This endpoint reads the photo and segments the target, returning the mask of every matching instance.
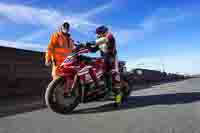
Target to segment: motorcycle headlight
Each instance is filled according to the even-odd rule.
[[[144,74],[143,73],[143,71],[141,70],[137,70],[137,74],[140,75]]]

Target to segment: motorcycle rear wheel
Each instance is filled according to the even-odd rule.
[[[74,96],[70,95],[68,96],[64,96],[64,88],[63,88],[65,84],[65,79],[62,77],[60,77],[52,81],[51,82],[48,86],[45,93],[45,100],[46,104],[50,110],[51,109],[54,112],[62,114],[66,114],[72,112],[78,105],[80,101],[80,97],[78,91],[79,89],[77,83],[76,84],[74,89],[73,87],[74,92]]]

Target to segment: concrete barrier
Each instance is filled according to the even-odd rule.
[[[17,49],[13,48],[3,47],[0,46],[0,86],[1,90],[0,97],[14,96],[18,96],[20,95],[25,96],[32,95],[36,95],[40,96],[44,94],[45,90],[45,89],[50,81],[51,80],[50,69],[45,66],[44,65],[44,53],[27,50]],[[132,81],[133,84],[145,84],[164,81],[167,81],[178,80],[176,79],[178,75],[172,74],[168,74],[157,71],[141,69],[136,69],[131,72],[130,73],[128,77],[129,81]]]
[[[50,81],[51,79],[50,72],[50,68],[45,67],[44,64],[44,53],[18,49],[5,47],[0,47],[0,86],[1,90],[0,97],[16,96],[20,96],[37,95],[39,96],[43,94],[45,90],[44,90]]]

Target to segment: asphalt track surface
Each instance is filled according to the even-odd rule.
[[[157,85],[141,90],[133,91],[131,96],[125,104],[123,104],[121,108],[117,110],[113,107],[113,101],[101,101],[90,103],[84,105],[82,104],[77,107],[73,114],[65,115],[61,115],[50,111],[49,109],[45,108],[38,110],[21,114],[17,114],[9,116],[5,116],[0,118],[0,133],[200,133],[200,78],[195,78],[182,81]]]

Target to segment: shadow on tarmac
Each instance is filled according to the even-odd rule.
[[[106,104],[98,107],[92,108],[74,110],[73,112],[68,114],[69,115],[83,114],[96,113],[108,112],[120,110],[131,109],[144,107],[148,106],[159,105],[164,105],[183,104],[190,103],[198,101],[200,101],[200,92],[191,92],[189,93],[185,93],[165,94],[154,95],[140,96],[131,96],[122,104],[120,108],[116,108],[113,103]],[[3,117],[10,116],[22,113],[31,112],[42,109],[46,108],[46,106],[43,97],[39,97],[41,98],[34,100],[30,98],[28,98],[29,100],[22,99],[24,100],[22,101],[26,101],[26,104],[20,100],[10,100],[12,102],[8,102],[8,100],[1,100],[0,105],[0,118]],[[134,91],[151,88],[153,86],[149,85],[141,86],[134,86],[136,87],[131,90]],[[32,101],[36,101],[35,103]]]
[[[165,105],[184,104],[191,103],[193,102],[200,101],[200,92],[193,92],[189,93],[184,93],[166,94],[153,95],[143,96],[131,96],[122,104],[120,108],[116,108],[113,103],[106,104],[98,107],[86,109],[75,110],[71,115],[80,114],[100,113],[104,112],[108,112],[117,110],[121,110],[138,108],[150,106],[159,105]]]
[[[10,100],[3,99],[3,101],[1,98],[0,107],[0,118],[3,117],[12,116],[18,114],[29,112],[31,112],[45,108],[46,108],[46,106],[43,100],[40,100],[43,98],[37,99],[25,98],[27,99],[21,99],[23,100],[16,99],[15,102],[12,98],[12,100],[8,99]]]

